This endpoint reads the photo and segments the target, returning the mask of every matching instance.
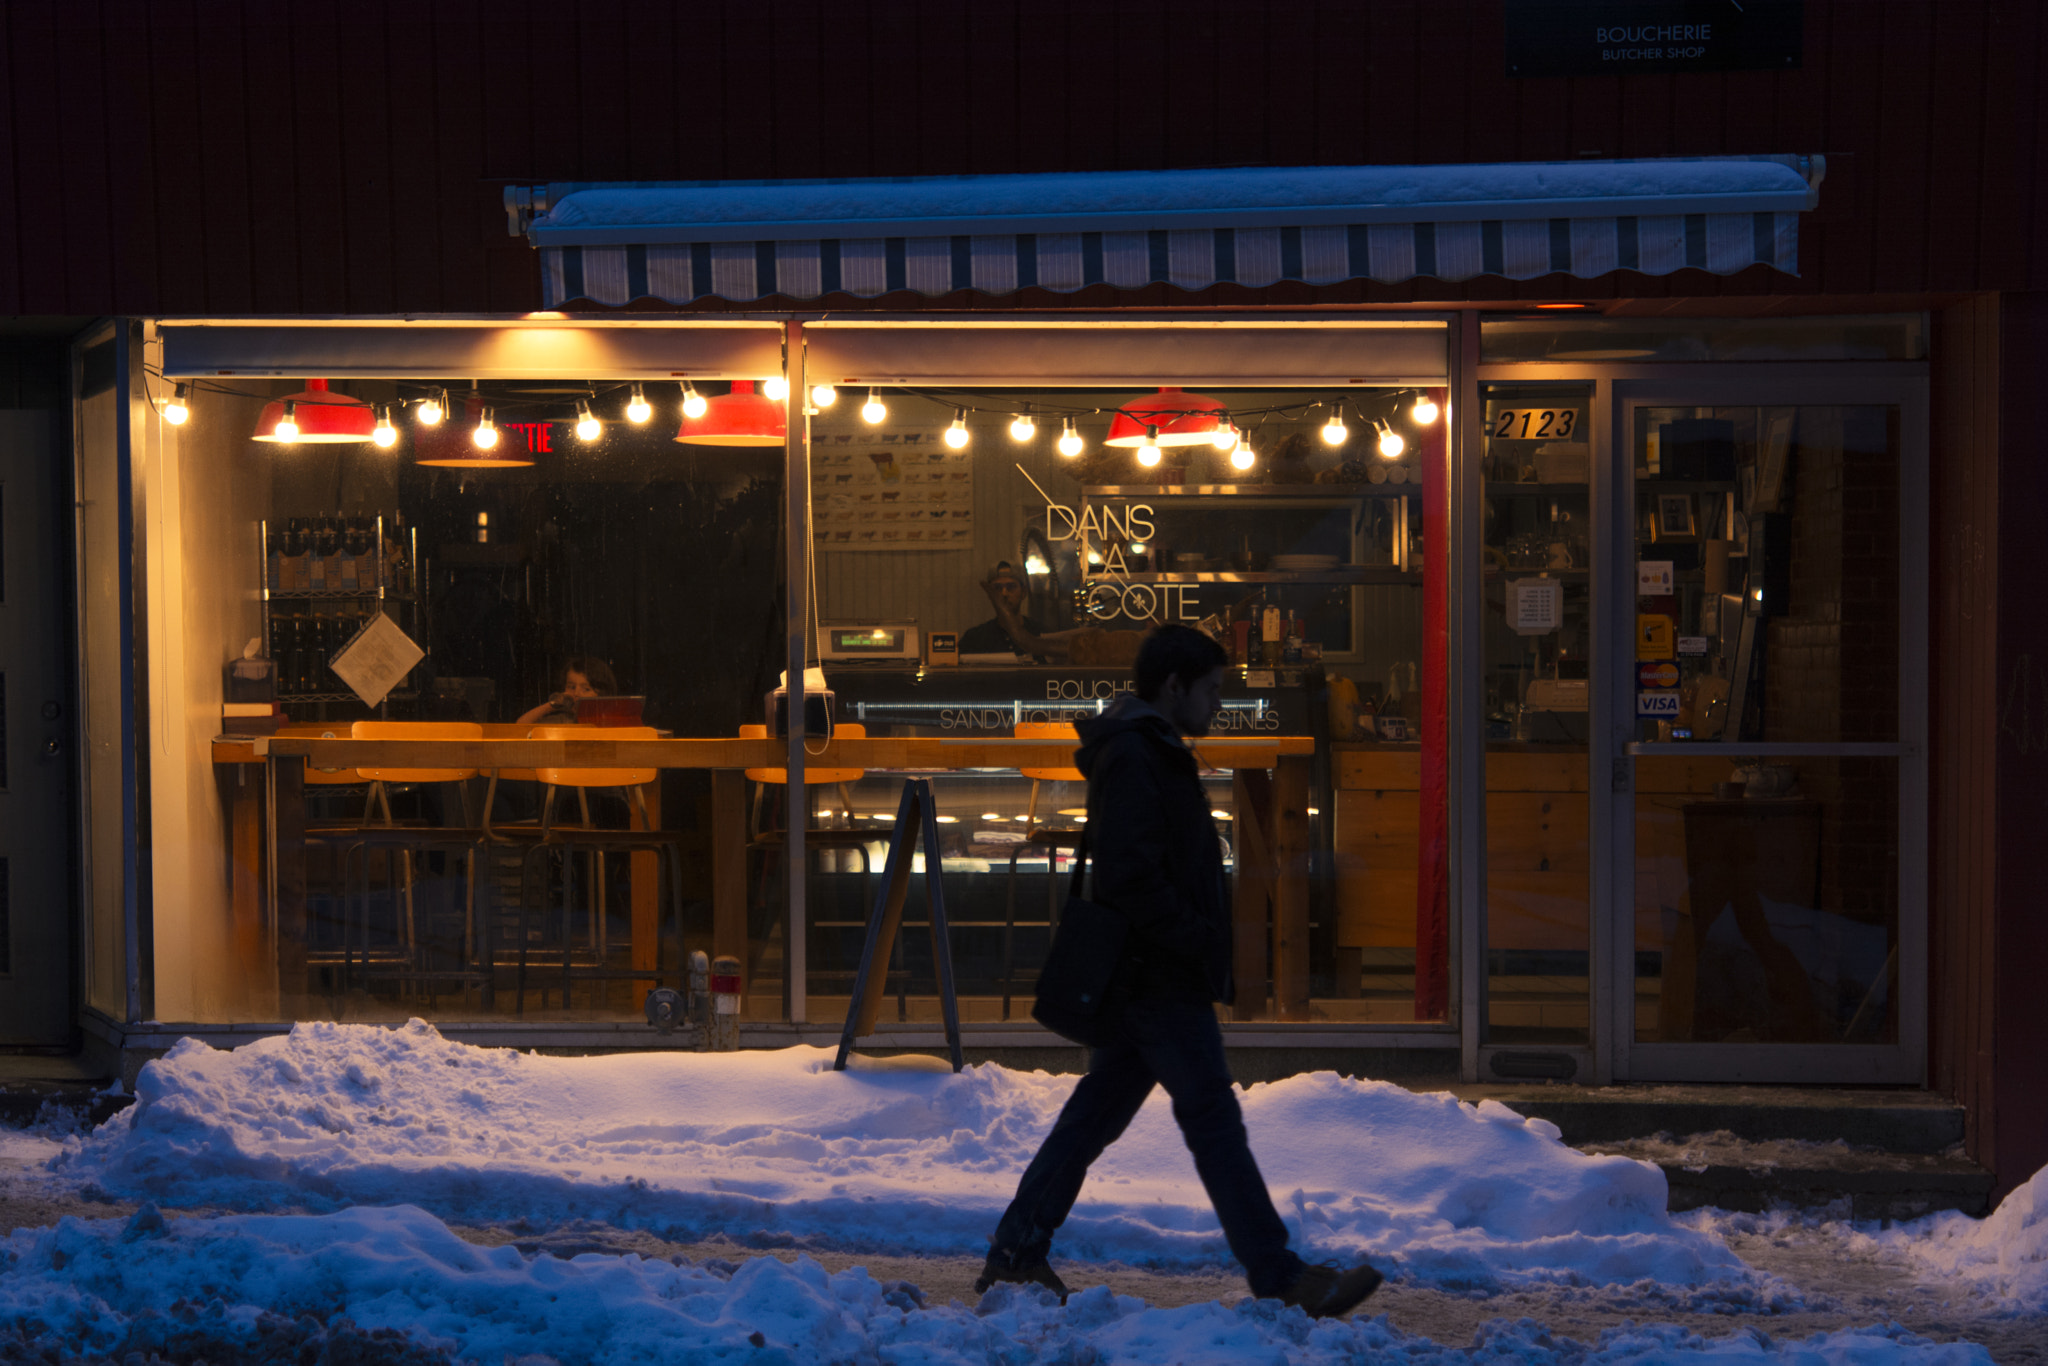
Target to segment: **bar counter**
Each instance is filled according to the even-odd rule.
[[[306,768],[475,768],[480,774],[545,767],[711,770],[711,945],[689,945],[747,961],[746,770],[783,768],[789,751],[781,739],[701,738],[611,739],[595,726],[587,738],[541,741],[526,738],[528,726],[496,724],[475,740],[360,740],[335,736],[333,727],[294,725],[267,737],[215,739],[212,750],[227,807],[232,876],[231,903],[239,967],[276,979],[287,1018],[307,1018],[306,957]],[[1204,769],[1233,773],[1241,839],[1234,902],[1240,980],[1273,980],[1283,1019],[1306,1013],[1308,987],[1307,945],[1309,768],[1316,748],[1313,737],[1265,734],[1254,737],[1209,737],[1193,745]],[[845,737],[808,748],[806,765],[907,773],[1067,766],[1073,762],[1074,742],[1007,739],[1002,737]],[[654,984],[658,947],[657,854],[633,853],[631,968],[646,968]],[[642,788],[653,825],[660,827],[659,783]],[[1265,934],[1270,902],[1274,933]]]

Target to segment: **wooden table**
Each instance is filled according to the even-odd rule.
[[[701,769],[712,770],[712,953],[747,960],[745,769],[784,767],[788,756],[784,740],[724,738],[609,739],[594,726],[588,738],[543,741],[524,738],[524,727],[489,725],[480,741],[327,739],[303,726],[262,739],[216,739],[212,755],[217,766],[269,765],[268,782],[228,781],[234,935],[242,970],[277,975],[280,1009],[290,1018],[311,1003],[299,1000],[305,976],[304,768],[413,767],[531,769],[535,767]],[[1194,747],[1205,768],[1235,772],[1237,881],[1233,902],[1238,980],[1249,984],[1274,979],[1281,1018],[1306,1018],[1308,987],[1308,773],[1315,742],[1307,736],[1205,738]],[[991,738],[867,737],[836,739],[807,753],[806,765],[885,771],[935,772],[1071,765],[1073,742]],[[631,967],[655,969],[658,946],[657,855],[633,854]],[[263,916],[267,880],[274,885],[270,916]],[[1269,904],[1274,918],[1270,942],[1265,931]],[[1247,1000],[1239,1010],[1248,1017],[1258,1005]]]

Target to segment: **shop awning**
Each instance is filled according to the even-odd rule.
[[[510,228],[540,249],[546,306],[582,299],[615,306],[646,298],[682,304],[713,296],[733,302],[969,290],[1000,296],[1027,288],[1071,293],[1102,282],[1121,289],[1164,283],[1194,292],[1224,281],[1258,288],[1287,280],[1321,286],[1362,277],[1388,283],[1423,277],[1453,282],[1484,275],[1526,280],[1558,272],[1589,279],[1621,269],[1657,276],[1691,268],[1727,275],[1759,263],[1796,274],[1797,214],[1814,206],[1824,167],[1821,156],[1777,156],[1404,167],[1324,167],[767,182],[555,184],[506,190]]]

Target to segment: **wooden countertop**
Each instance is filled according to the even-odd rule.
[[[591,728],[590,739],[541,741],[522,738],[523,727],[494,727],[480,740],[378,740],[330,739],[298,730],[260,738],[219,738],[212,743],[215,764],[259,763],[269,755],[301,757],[318,768],[387,767],[535,768],[539,767],[764,768],[780,768],[786,763],[787,747],[782,740],[725,738],[605,739],[602,728]],[[988,738],[842,738],[808,750],[805,763],[822,767],[941,771],[983,768],[1060,767],[1072,765],[1072,742]],[[1205,738],[1194,746],[1203,765],[1217,770],[1273,768],[1281,755],[1312,755],[1315,741],[1307,736]],[[515,732],[498,738],[488,734],[493,729]]]

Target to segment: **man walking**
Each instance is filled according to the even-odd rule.
[[[1345,1314],[1374,1292],[1382,1278],[1372,1267],[1307,1266],[1292,1250],[1249,1147],[1212,1004],[1232,1001],[1231,930],[1219,842],[1194,756],[1183,738],[1205,735],[1220,701],[1226,655],[1211,637],[1168,623],[1144,639],[1135,666],[1135,688],[1099,716],[1080,720],[1077,765],[1089,780],[1089,842],[1093,847],[1093,902],[1123,912],[1131,925],[1113,994],[1120,994],[1111,1042],[1092,1051],[1089,1067],[1025,1174],[994,1235],[977,1291],[1001,1281],[1044,1285],[1065,1298],[1068,1290],[1046,1261],[1052,1238],[1071,1210],[1091,1163],[1133,1120],[1155,1083],[1162,1084],[1228,1242],[1256,1296],[1281,1299],[1319,1317]]]

